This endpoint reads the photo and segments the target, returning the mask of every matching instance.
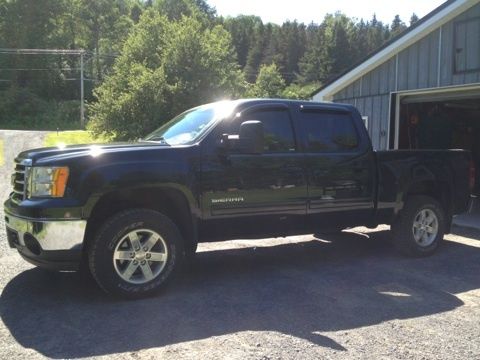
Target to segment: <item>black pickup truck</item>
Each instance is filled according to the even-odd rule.
[[[432,254],[450,228],[453,215],[467,211],[472,174],[470,153],[460,150],[432,151],[374,151],[359,112],[350,105],[280,100],[252,99],[213,103],[188,110],[137,142],[36,149],[19,153],[12,179],[13,191],[5,204],[5,221],[9,244],[28,261],[38,266],[61,270],[88,269],[101,287],[107,292],[127,297],[145,296],[163,287],[180,266],[183,260],[193,256],[199,242],[244,238],[275,237],[343,229],[362,225],[370,227],[390,223],[394,242],[399,249],[408,255],[421,256]]]

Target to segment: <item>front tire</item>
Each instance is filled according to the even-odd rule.
[[[440,203],[431,197],[425,196],[411,196],[407,201],[398,218],[392,226],[392,231],[394,244],[399,251],[406,255],[416,257],[421,257],[428,256],[434,253],[443,239],[446,227],[446,222],[445,213]]]
[[[103,290],[114,295],[129,298],[139,298],[151,295],[163,288],[179,268],[184,254],[182,237],[176,225],[167,217],[155,211],[146,209],[132,209],[114,215],[101,226],[89,247],[88,256],[90,271],[96,281]]]

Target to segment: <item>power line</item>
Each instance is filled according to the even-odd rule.
[[[0,48],[0,54],[9,54],[32,55],[89,55],[95,57],[106,57],[115,58],[119,56],[119,53],[101,54],[97,54],[89,50],[79,49],[74,50],[64,49],[24,49],[4,48]]]
[[[0,53],[11,54],[24,54],[28,55],[41,54],[55,54],[76,55],[85,55],[88,51],[82,49],[78,50],[58,49],[22,49],[4,48],[0,48]]]
[[[78,68],[0,68],[0,71],[79,71],[82,69]]]

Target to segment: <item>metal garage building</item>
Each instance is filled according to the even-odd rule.
[[[316,101],[333,101],[355,105],[363,115],[371,136],[374,148],[378,149],[465,148],[473,151],[478,170],[480,167],[480,0],[449,0],[433,11],[407,30],[374,53],[361,63],[350,69],[336,79],[322,87],[312,98]]]

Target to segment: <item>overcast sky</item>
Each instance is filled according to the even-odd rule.
[[[313,21],[320,24],[325,14],[340,11],[351,17],[362,18],[368,21],[375,12],[378,19],[386,23],[391,23],[395,15],[399,14],[402,20],[408,24],[411,14],[415,13],[421,18],[435,8],[442,4],[445,0],[324,0],[212,0],[208,0],[208,3],[216,8],[219,15],[228,16],[235,16],[240,14],[260,16],[264,22],[271,22],[280,24],[287,20],[296,20],[307,24]]]

